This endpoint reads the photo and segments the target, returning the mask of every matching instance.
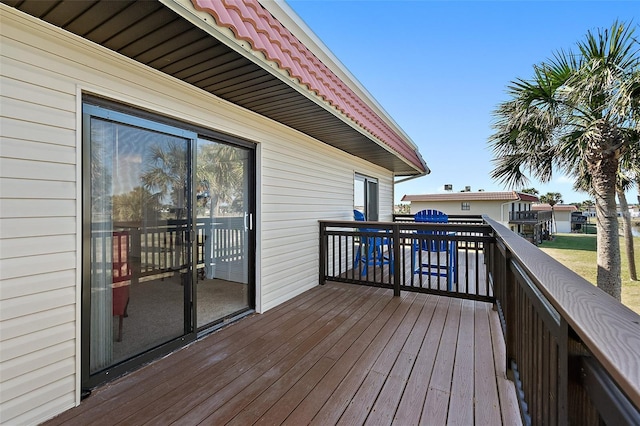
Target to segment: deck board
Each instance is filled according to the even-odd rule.
[[[467,300],[462,302],[462,309],[460,318],[451,387],[451,394],[449,404],[448,424],[467,425],[474,423],[474,373],[473,368],[475,365],[475,351],[474,330],[475,326],[474,307],[472,302]]]
[[[392,290],[335,283],[313,289],[263,314],[252,315],[94,391],[92,395],[76,407],[49,421],[47,425],[176,424],[287,424],[291,425],[318,424],[416,425],[421,424],[519,424],[519,414],[513,384],[506,379],[503,342],[496,313],[488,303],[423,294],[402,292],[401,297],[392,297]]]
[[[434,424],[446,424],[447,417],[451,392],[452,377],[454,362],[454,355],[456,351],[457,337],[462,304],[462,300],[454,299],[450,301],[446,316],[442,334],[438,346],[430,348],[432,350],[437,350],[436,358],[427,393],[422,415],[423,418],[427,419]]]
[[[498,424],[501,420],[499,398],[497,386],[496,371],[496,366],[494,362],[494,354],[490,320],[490,307],[487,305],[478,305],[475,311],[475,347],[476,361],[473,373],[474,381],[474,388],[475,395],[486,395],[485,403],[481,404],[475,404],[475,412],[474,414],[477,424]]]

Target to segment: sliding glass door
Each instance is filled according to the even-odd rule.
[[[83,105],[83,136],[84,142],[83,267],[82,337],[83,385],[90,387],[195,338],[199,331],[254,307],[253,250],[254,148],[248,143],[232,144],[227,137],[202,137],[212,132],[185,129],[178,123],[170,124],[106,106],[99,103]]]
[[[85,308],[89,312],[90,356],[89,375],[94,374],[120,362],[184,335],[187,304],[191,250],[189,239],[191,208],[189,192],[190,180],[190,147],[195,135],[187,135],[170,127],[96,107],[85,106],[85,126],[88,131],[89,174],[90,194],[88,230],[89,246],[84,252],[90,257],[88,304]]]
[[[197,145],[197,161],[196,204],[199,260],[196,286],[197,314],[197,326],[201,328],[249,308],[252,292],[249,284],[250,233],[253,227],[251,178],[252,150],[201,138]]]

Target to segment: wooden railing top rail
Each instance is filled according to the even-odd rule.
[[[459,222],[461,221],[471,223],[484,223],[481,215],[447,215],[450,221]],[[416,220],[413,214],[393,214],[394,221],[406,222],[404,221],[409,221],[411,222]]]
[[[495,237],[504,244],[513,259],[524,269],[543,295],[577,335],[584,345],[600,363],[636,407],[640,407],[640,316],[575,273],[530,243],[515,234],[499,223],[485,216],[485,221],[495,229]]]
[[[538,221],[540,222],[552,219],[552,211],[528,210],[526,211],[509,211],[509,221]]]
[[[485,223],[472,221],[467,223],[447,223],[415,222],[403,221],[391,222],[369,221],[348,221],[320,220],[319,223],[335,228],[368,228],[392,231],[395,226],[401,231],[404,230],[408,231],[421,230],[440,230],[445,231],[450,230],[463,233],[468,232],[489,234],[491,231],[491,227]],[[450,239],[456,239],[454,236]]]

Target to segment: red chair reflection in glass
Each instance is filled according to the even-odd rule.
[[[361,275],[367,275],[368,266],[372,266],[389,264],[390,274],[393,275],[393,259],[392,242],[391,238],[380,236],[369,236],[365,237],[361,237],[360,246],[355,254],[354,263],[354,270],[357,266]],[[354,210],[354,219],[357,221],[366,221],[364,214],[358,210]],[[370,233],[384,233],[385,231],[373,228],[359,228],[359,231]]]
[[[125,231],[115,231],[113,234],[113,249],[112,268],[113,272],[112,297],[113,315],[119,317],[118,332],[116,339],[119,343],[122,339],[123,318],[127,316],[127,308],[129,300],[129,287],[132,274],[128,256],[130,243],[130,234]]]
[[[447,240],[446,236],[455,235],[455,232],[442,231],[436,230],[429,230],[425,231],[416,231],[422,237],[415,239],[412,245],[412,269],[414,274],[429,275],[447,278],[448,291],[452,291],[453,283],[457,283],[457,246],[455,240]],[[443,212],[436,210],[422,210],[414,215],[415,222],[420,223],[448,223],[448,216]],[[437,237],[428,239],[427,235]]]

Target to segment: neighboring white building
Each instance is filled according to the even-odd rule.
[[[539,244],[549,234],[550,224],[550,215],[545,213],[541,214],[532,211],[532,204],[539,201],[538,196],[514,191],[492,192],[479,191],[477,192],[464,191],[460,192],[453,192],[416,195],[405,195],[401,200],[411,202],[411,214],[427,209],[433,209],[441,211],[450,216],[461,215],[487,215],[492,219],[500,222],[516,233],[527,239],[535,244]]]
[[[498,221],[507,227],[513,218],[513,212],[530,211],[533,203],[539,201],[538,197],[529,194],[512,191],[498,192],[489,192],[479,191],[477,192],[454,192],[414,195],[405,195],[401,200],[410,202],[412,214],[425,209],[432,209],[439,210],[449,215],[487,215],[492,219]]]
[[[578,211],[576,206],[572,205],[557,204],[552,207],[548,204],[534,204],[531,210],[538,211],[544,211],[553,212],[553,214],[555,225],[554,232],[561,233],[568,233],[572,232],[572,213]]]
[[[232,7],[223,2],[196,0],[165,0],[161,2],[40,2],[28,0],[11,6],[0,4],[1,85],[0,220],[0,424],[37,424],[81,403],[81,393],[193,341],[208,330],[250,312],[264,312],[318,284],[318,220],[352,220],[354,206],[363,206],[369,217],[392,221],[395,177],[427,175],[428,169],[412,141],[283,2],[248,0]],[[207,304],[216,285],[236,289],[222,308]]]

